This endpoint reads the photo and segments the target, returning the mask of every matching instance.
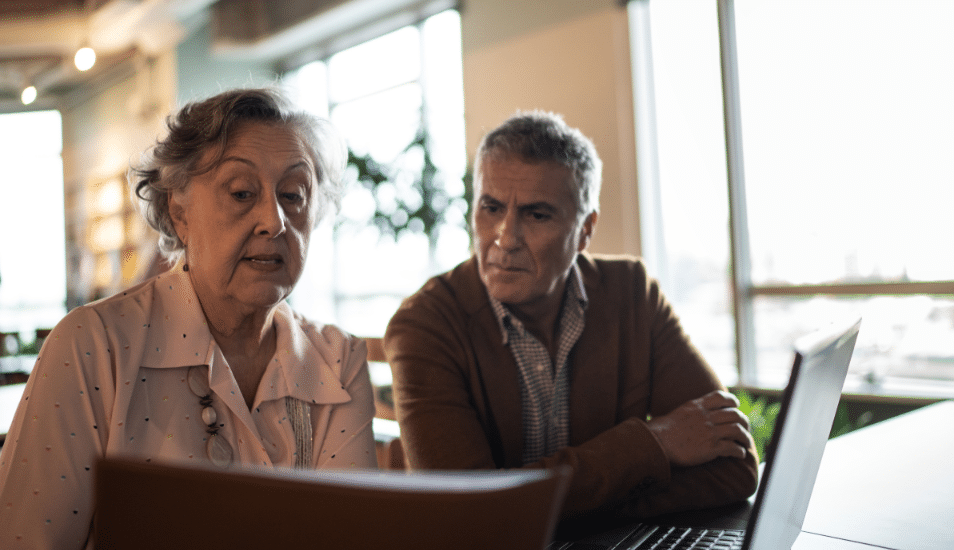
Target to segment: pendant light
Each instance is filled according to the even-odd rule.
[[[94,50],[88,46],[84,46],[78,49],[74,57],[74,62],[77,69],[81,71],[86,71],[93,67],[96,61],[96,54]]]
[[[33,103],[37,98],[38,93],[36,87],[32,85],[28,85],[22,90],[21,95],[21,101],[23,105],[29,105]]]

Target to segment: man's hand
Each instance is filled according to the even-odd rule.
[[[662,445],[663,449],[671,463],[681,466],[692,466],[702,464],[721,456],[745,458],[748,447],[753,445],[747,417],[738,409],[739,403],[735,396],[727,392],[717,390],[683,404],[665,416],[654,418],[647,425]]]

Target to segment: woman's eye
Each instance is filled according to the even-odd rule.
[[[241,190],[243,191],[235,191],[231,193],[233,197],[239,200],[245,200],[251,197],[252,195],[251,191],[247,191]]]
[[[282,196],[286,201],[291,202],[296,204],[301,202],[305,199],[301,194],[289,192],[285,192],[287,193],[282,193]]]

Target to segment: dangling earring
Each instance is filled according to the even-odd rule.
[[[188,272],[189,271],[189,267],[188,263],[185,263],[183,266],[183,270],[184,272]]]

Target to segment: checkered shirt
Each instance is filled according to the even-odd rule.
[[[584,314],[588,301],[578,268],[574,263],[568,278],[564,298],[564,306],[561,313],[556,364],[558,368],[554,369],[549,353],[543,344],[525,328],[522,322],[509,312],[502,303],[490,296],[490,302],[501,327],[504,345],[508,345],[520,370],[520,378],[524,439],[523,464],[529,464],[548,456],[569,444],[569,375],[570,365],[569,354],[584,329]]]

